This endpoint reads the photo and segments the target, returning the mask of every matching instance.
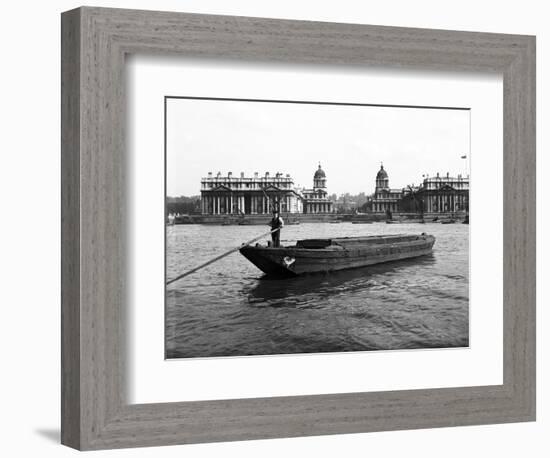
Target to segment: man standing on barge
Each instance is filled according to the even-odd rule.
[[[281,231],[284,226],[284,220],[279,216],[279,212],[276,207],[273,211],[273,217],[269,224],[273,232],[271,233],[272,241],[272,246],[276,248],[280,247],[280,235]]]

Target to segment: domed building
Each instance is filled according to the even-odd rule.
[[[302,190],[303,202],[303,213],[333,213],[333,202],[327,197],[328,193],[326,187],[326,175],[320,164],[315,172],[313,178],[313,189],[306,189]]]
[[[326,187],[326,175],[324,171],[322,169],[320,163],[314,175],[314,183],[313,187],[316,188],[325,189]]]
[[[383,169],[383,164],[381,164],[381,167],[377,174],[376,179],[376,188],[379,189],[388,189],[389,187],[389,180],[387,172]]]
[[[398,212],[399,208],[399,203],[403,196],[403,189],[391,189],[389,185],[389,178],[387,173],[382,164],[376,176],[375,192],[372,201],[372,211],[378,213]]]

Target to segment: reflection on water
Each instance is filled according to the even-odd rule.
[[[412,264],[410,260],[405,260],[344,271],[339,271],[331,273],[323,273],[290,278],[283,281],[267,276],[260,277],[255,285],[243,288],[243,294],[247,295],[251,304],[256,299],[261,306],[274,306],[283,301],[288,306],[302,305],[307,306],[307,298],[313,298],[313,304],[322,304],[322,300],[336,294],[342,295],[368,289],[376,284],[371,278],[377,274],[391,274]],[[414,261],[416,267],[434,262],[433,255],[421,257]]]
[[[433,255],[339,272],[282,279],[270,279],[237,252],[203,270],[169,286],[167,292],[166,315],[166,352],[168,358],[300,353],[468,346],[468,225],[414,224],[389,225],[383,224],[362,225],[317,223],[285,227],[282,238],[289,244],[300,238],[427,232],[437,236]],[[167,277],[171,278],[261,233],[264,228],[256,226],[219,226],[182,225],[167,228]]]

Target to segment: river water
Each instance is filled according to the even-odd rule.
[[[266,279],[262,272],[237,252],[169,286],[166,295],[166,358],[206,357],[353,351],[457,347],[469,346],[469,226],[461,224],[393,224],[377,223],[366,225],[318,223],[285,226],[281,237],[283,245],[307,238],[426,232],[436,237],[433,255],[358,269],[286,279]],[[270,228],[259,226],[224,226],[178,225],[167,227],[167,275],[169,279],[257,236]]]

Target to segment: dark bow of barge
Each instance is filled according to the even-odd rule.
[[[246,245],[240,248],[240,253],[261,270],[269,275],[288,276],[322,272],[327,272],[362,267],[375,264],[417,257],[430,254],[435,241],[434,236],[423,233],[419,235],[393,235],[300,240],[294,246],[278,247],[262,246],[258,244],[254,246]]]

